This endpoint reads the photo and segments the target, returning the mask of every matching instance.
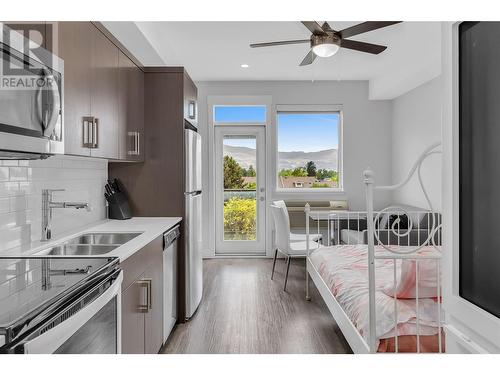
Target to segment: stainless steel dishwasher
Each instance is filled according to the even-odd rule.
[[[177,320],[177,253],[178,249],[177,240],[180,235],[180,229],[178,225],[164,234],[163,261],[163,288],[164,294],[163,299],[164,303],[163,310],[163,342],[165,343]]]

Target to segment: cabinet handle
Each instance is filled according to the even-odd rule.
[[[83,117],[82,121],[83,127],[83,147],[90,148],[92,148],[92,134],[93,128],[92,130],[92,125],[94,122],[94,117]]]
[[[188,115],[189,119],[196,119],[196,103],[195,101],[191,101],[189,102],[188,111]]]
[[[140,132],[136,132],[136,155],[140,156]]]
[[[127,151],[127,154],[130,155],[140,155],[140,133],[138,132],[128,132],[128,136],[131,137],[133,137],[133,150]]]
[[[98,118],[94,118],[94,120],[92,124],[92,148],[98,148],[98,138],[99,122]]]
[[[143,278],[145,279],[138,280],[137,283],[141,288],[146,288],[146,303],[140,303],[138,304],[138,308],[139,312],[147,313],[148,311],[152,309],[152,279],[148,278]]]

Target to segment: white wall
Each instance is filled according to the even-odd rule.
[[[393,182],[398,182],[405,177],[418,156],[425,148],[435,142],[441,141],[442,86],[440,77],[438,77],[393,100],[392,137],[393,141],[392,148],[392,170]],[[422,178],[430,197],[431,202],[436,210],[441,211],[441,155],[431,155],[424,163],[422,167]],[[418,182],[418,178],[415,176],[408,185],[394,193],[394,202],[425,208],[429,208]]]
[[[248,81],[238,82],[198,82],[199,130],[203,138],[203,180],[204,198],[204,238],[208,240],[207,256],[213,255],[215,246],[214,193],[211,188],[213,184],[213,129],[208,128],[208,110],[207,97],[212,96],[270,96],[272,103],[271,109],[273,113],[269,127],[275,130],[275,106],[279,104],[319,104],[342,105],[344,125],[344,193],[317,193],[313,195],[301,193],[298,196],[292,193],[278,193],[270,190],[271,178],[267,179],[268,190],[267,201],[280,198],[291,199],[329,200],[334,199],[347,199],[352,210],[364,209],[364,190],[362,174],[363,170],[370,166],[377,174],[377,182],[386,184],[392,182],[391,167],[391,159],[392,101],[369,101],[368,96],[368,83],[364,81],[319,81],[313,82],[295,81]],[[390,196],[385,194],[377,197],[376,206],[380,207],[390,203]],[[274,160],[268,153],[267,158],[268,169],[274,168]],[[268,227],[268,255],[270,246],[269,235],[272,229],[272,222]],[[267,137],[267,143],[275,141],[272,135]]]
[[[54,200],[65,201],[88,202],[92,206],[92,211],[69,209],[53,209],[52,232],[54,236],[103,219],[106,215],[104,192],[104,186],[107,180],[107,160],[61,156],[54,156],[45,160],[27,161],[0,161],[0,251],[23,245],[41,239],[41,199],[42,189],[66,189],[66,192],[53,192]]]

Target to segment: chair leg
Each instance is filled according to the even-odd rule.
[[[285,277],[284,286],[283,290],[286,291],[287,280],[288,278],[289,270],[291,261],[291,257],[290,256],[288,257],[286,273]]]
[[[276,249],[275,252],[273,263],[271,278],[272,281],[273,279],[273,277],[275,269],[276,261],[277,259],[278,249]]]

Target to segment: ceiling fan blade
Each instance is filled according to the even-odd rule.
[[[251,49],[252,48],[265,47],[283,45],[297,44],[306,43],[310,43],[310,39],[300,39],[302,40],[298,40],[278,41],[274,42],[256,43],[250,44]]]
[[[332,29],[330,25],[326,21],[321,25],[323,26],[321,26],[324,31],[332,31],[336,33],[336,31]]]
[[[302,61],[299,65],[300,66],[304,66],[312,64],[316,57],[316,56],[312,50],[304,57],[304,58]]]
[[[378,54],[384,51],[387,47],[385,46],[368,43],[358,41],[343,39],[341,41],[341,47],[368,53],[374,54]]]
[[[342,30],[337,33],[342,38],[348,38],[353,36],[389,26],[400,23],[403,21],[367,21],[369,22],[364,22]]]
[[[316,35],[322,35],[326,34],[320,24],[315,21],[301,21],[302,24],[312,33]]]

